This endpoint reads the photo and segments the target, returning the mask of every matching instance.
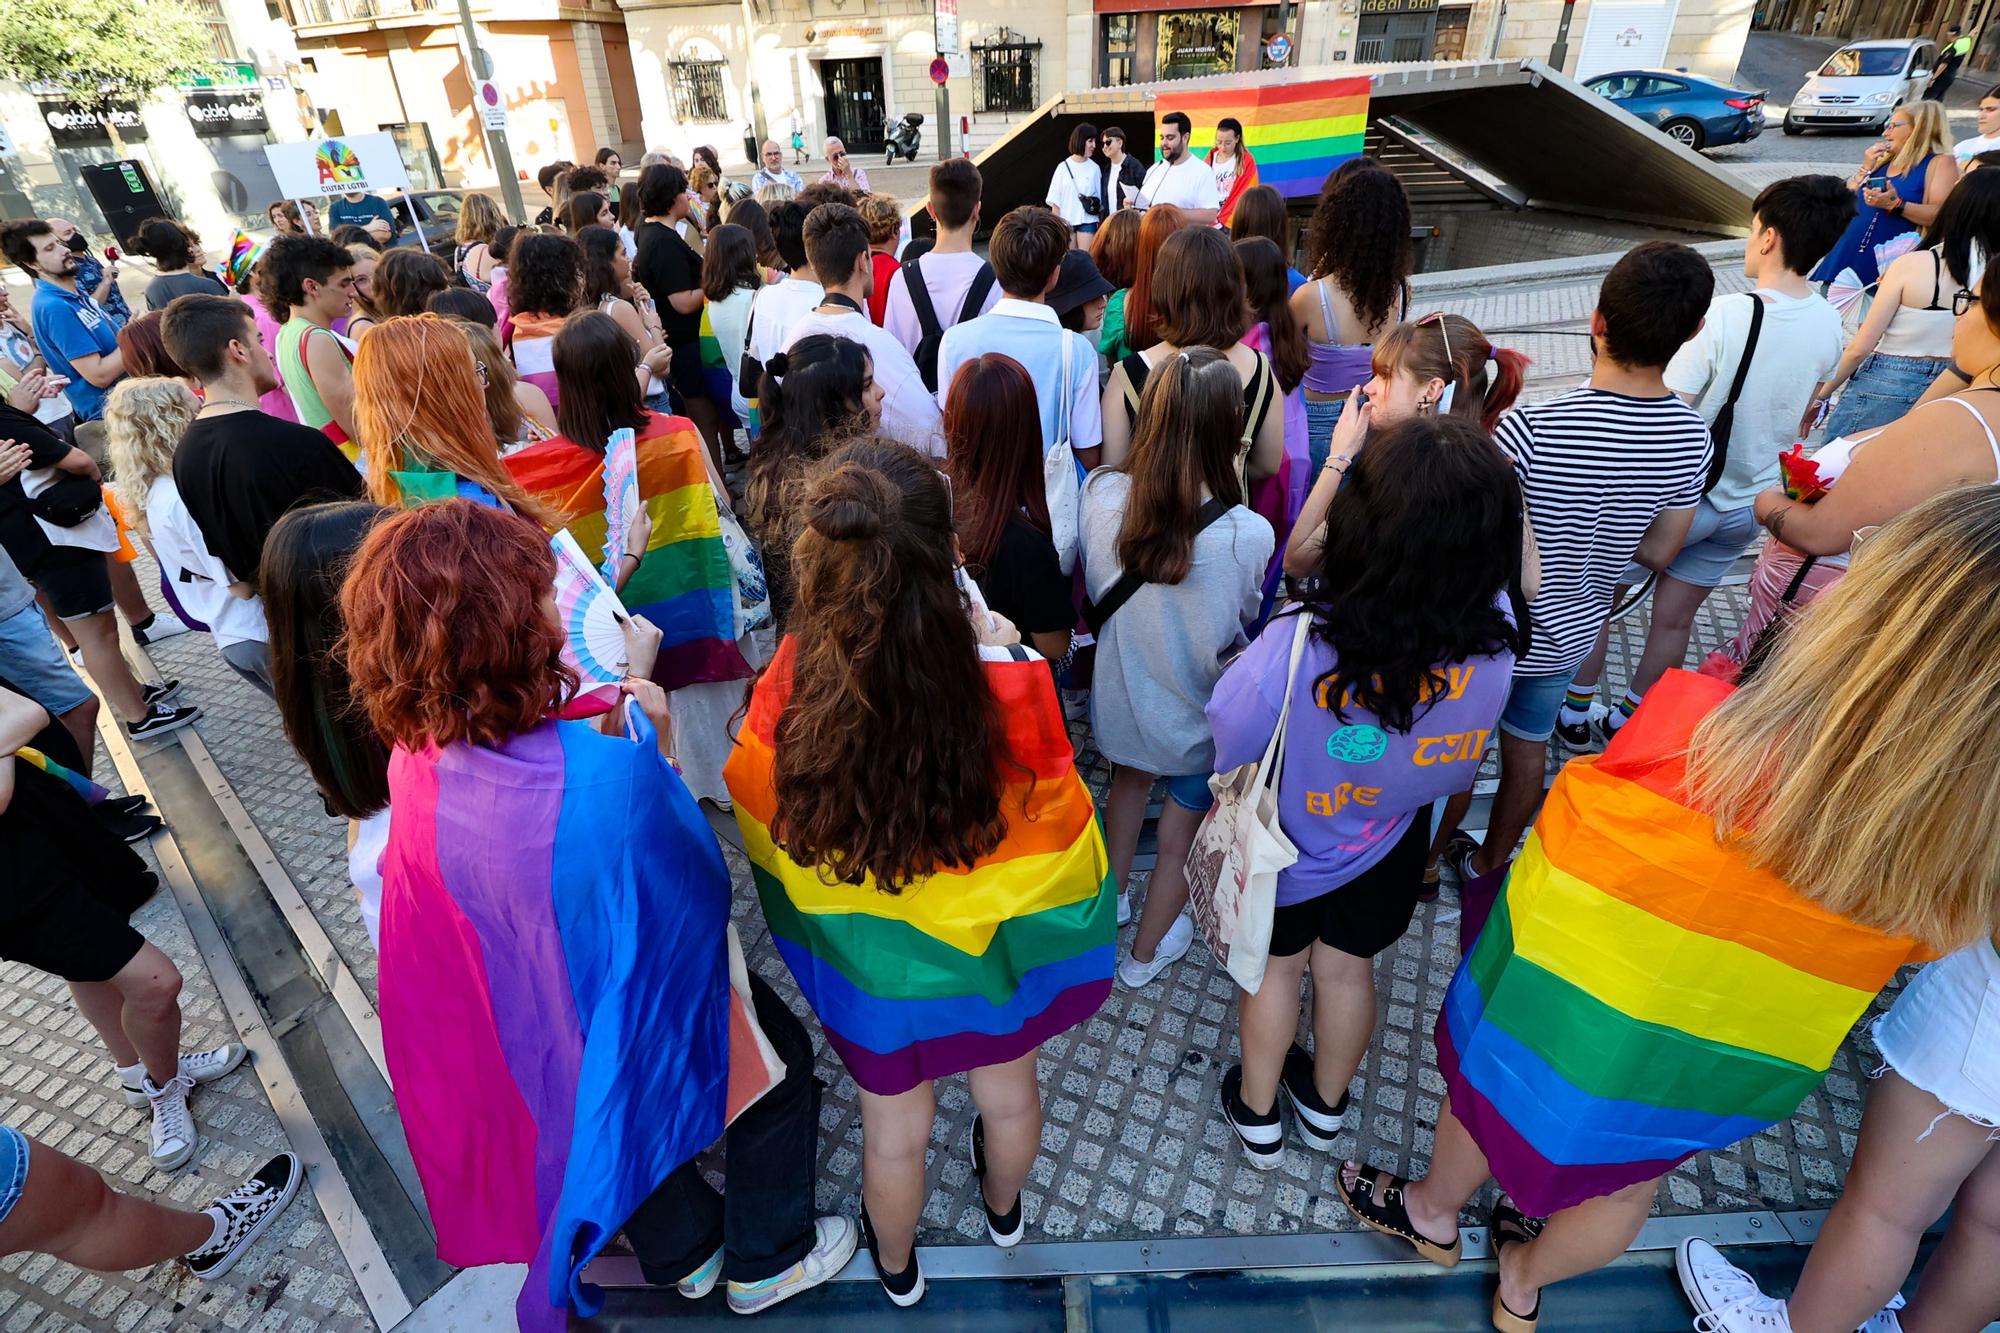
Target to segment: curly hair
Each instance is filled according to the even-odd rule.
[[[164,217],[155,217],[140,223],[130,248],[152,259],[161,273],[179,271],[191,268],[200,249],[199,235],[179,221]]]
[[[524,233],[516,238],[508,254],[508,301],[513,311],[566,317],[577,304],[581,287],[582,254],[574,239],[562,235]]]
[[[902,213],[895,199],[887,194],[870,193],[861,195],[855,206],[866,224],[871,247],[879,247],[892,244],[900,234],[903,221]]]
[[[103,415],[108,454],[114,480],[141,533],[150,536],[145,504],[154,479],[172,474],[174,451],[200,407],[200,402],[179,378],[133,376],[122,380],[111,390]]]
[[[1524,502],[1510,462],[1476,425],[1460,418],[1417,416],[1374,433],[1351,466],[1329,515],[1315,583],[1304,601],[1314,618],[1314,635],[1334,649],[1337,664],[1319,678],[1316,695],[1344,723],[1350,704],[1369,710],[1387,729],[1407,734],[1428,702],[1441,696],[1448,683],[1445,668],[1477,656],[1526,651],[1527,623],[1524,603],[1510,617],[1499,605],[1500,594],[1519,588]]]
[[[373,275],[369,300],[375,318],[386,320],[393,317],[420,314],[426,310],[431,297],[451,287],[450,277],[443,263],[426,251],[405,248],[388,251],[380,260]]]
[[[970,866],[1006,837],[998,747],[1003,730],[954,573],[953,513],[949,489],[934,464],[907,447],[883,439],[850,443],[820,466],[804,499],[795,557],[800,578],[790,694],[775,728],[773,840],[799,865],[814,867],[825,883],[873,884],[889,894],[939,870]]]
[[[541,606],[557,570],[545,533],[517,515],[455,498],[397,514],[375,525],[355,557],[339,599],[347,631],[343,643],[354,690],[381,735],[403,748],[453,744],[498,745],[537,726],[578,686],[577,676],[563,660],[564,633]]]
[[[1414,268],[1409,197],[1400,180],[1371,159],[1362,156],[1329,176],[1308,226],[1306,252],[1312,278],[1329,278],[1346,294],[1364,328],[1372,330],[1396,317],[1399,304],[1408,304],[1408,279]]]
[[[286,234],[274,238],[266,248],[256,271],[255,290],[274,319],[281,324],[290,319],[291,308],[305,301],[304,281],[311,280],[324,285],[336,274],[353,266],[355,260],[346,248],[326,236]]]

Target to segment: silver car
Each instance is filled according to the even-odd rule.
[[[1798,134],[1809,128],[1883,129],[1897,106],[1922,97],[1937,57],[1935,42],[1921,38],[1867,40],[1848,44],[1831,54],[1817,72],[1810,75],[1787,109],[1783,124],[1785,134]]]

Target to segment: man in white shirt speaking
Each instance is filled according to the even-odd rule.
[[[1134,201],[1139,208],[1146,208],[1158,204],[1172,204],[1186,211],[1190,224],[1204,226],[1215,223],[1221,204],[1221,195],[1213,169],[1189,150],[1191,123],[1186,113],[1175,111],[1161,116],[1159,134],[1160,158],[1148,171]]]

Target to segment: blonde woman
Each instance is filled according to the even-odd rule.
[[[490,328],[474,321],[454,319],[450,322],[464,334],[471,348],[484,396],[488,417],[503,457],[521,448],[551,438],[556,432],[554,410],[544,392],[538,387],[521,379]]]
[[[2000,490],[1957,489],[1925,502],[1866,543],[1845,586],[1800,624],[1798,651],[1784,653],[1756,686],[1772,706],[1716,723],[1715,737],[1742,741],[1741,759],[1769,750],[1770,764],[1712,763],[1708,780],[1738,808],[1762,815],[1754,842],[1794,861],[1851,864],[1857,872],[1844,899],[1823,905],[1918,937],[1946,955],[1924,968],[1872,1028],[1884,1067],[1868,1099],[1851,1171],[1788,1302],[1768,1297],[1704,1242],[1684,1242],[1679,1272],[1705,1328],[1720,1333],[1788,1328],[1801,1333],[1979,1328],[2000,1312],[2000,1282],[1991,1259],[2000,1243],[2000,1168],[1992,1126],[2000,1121],[2000,1044],[1991,1039],[1992,1016],[2000,1012],[1999,859],[1985,831],[1999,815],[2000,733],[1988,723],[2000,695],[1992,665],[2000,613]],[[1953,1218],[1906,1309],[1878,1314],[1906,1280],[1921,1236],[1949,1207]],[[1834,708],[1821,688],[1794,700],[1792,685],[1824,676],[1847,687]],[[1924,720],[1930,689],[1954,700],[1951,721]],[[1767,796],[1751,786],[1767,773],[1789,775]],[[1851,680],[1854,643],[1872,645]],[[1797,772],[1776,757],[1796,753],[1805,761]]]
[[[486,294],[492,285],[494,269],[501,263],[491,252],[491,243],[506,220],[498,205],[488,196],[470,192],[464,195],[455,238],[456,242],[453,267],[473,290]]]
[[[365,244],[353,243],[346,247],[354,259],[353,310],[347,319],[344,330],[335,330],[351,340],[356,341],[379,321],[374,301],[374,277],[382,257],[379,251]]]
[[[1919,101],[1896,108],[1881,140],[1865,150],[1862,165],[1849,179],[1847,186],[1857,194],[1858,213],[1840,240],[1811,276],[1814,281],[1830,282],[1851,268],[1863,285],[1874,284],[1880,275],[1875,248],[1902,234],[1929,226],[1961,175],[1952,152],[1947,120],[1940,103]]]
[[[261,600],[245,585],[235,583],[221,561],[211,551],[185,505],[173,479],[173,454],[202,403],[180,380],[161,376],[121,380],[107,400],[105,418],[108,453],[119,491],[164,575],[191,616],[206,625],[226,663],[239,675],[268,696],[275,696],[267,648],[267,634]]]

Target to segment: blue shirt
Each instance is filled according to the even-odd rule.
[[[392,235],[398,230],[395,217],[388,203],[378,196],[370,194],[357,201],[351,201],[343,197],[335,199],[326,212],[328,233],[339,226],[349,224],[365,227],[371,219],[380,218],[389,223]]]
[[[1062,401],[1068,397],[1067,438],[1074,449],[1096,449],[1102,442],[1098,355],[1088,338],[1063,328],[1053,309],[1042,303],[1003,298],[987,313],[945,329],[940,345],[938,370],[939,402],[946,400],[953,377],[961,365],[987,353],[1004,354],[1022,365],[1036,386],[1045,449],[1062,437]],[[1063,374],[1064,341],[1071,343],[1067,384]]]
[[[71,292],[44,279],[37,281],[30,314],[35,338],[52,371],[71,380],[67,390],[79,422],[94,421],[101,417],[109,389],[90,384],[74,366],[73,358],[94,355],[108,355],[117,351],[117,324],[112,315],[79,285]]]
[[[96,257],[86,252],[74,252],[76,259],[76,278],[78,286],[83,292],[95,292],[104,279],[104,267]],[[132,312],[117,283],[113,282],[107,289],[100,305],[113,316],[114,327],[121,327],[132,319]]]
[[[774,172],[760,168],[753,176],[751,182],[753,193],[770,185],[787,185],[796,192],[804,188],[803,179],[795,172],[785,169]]]

